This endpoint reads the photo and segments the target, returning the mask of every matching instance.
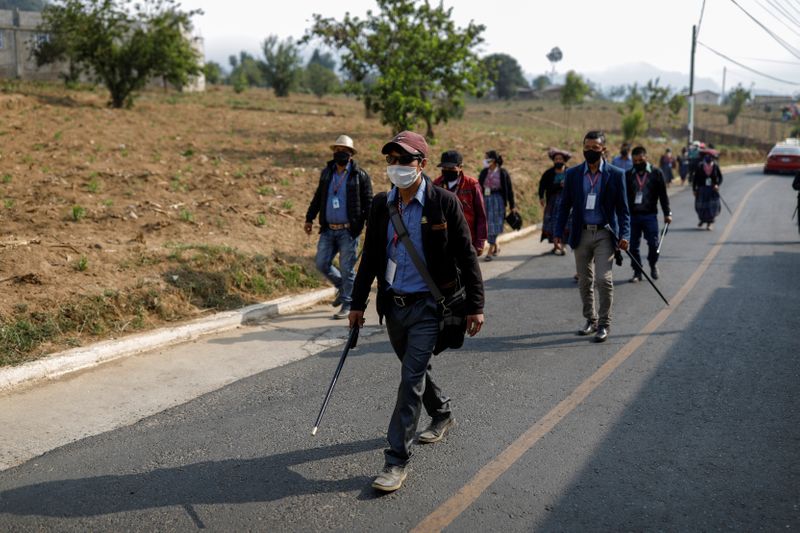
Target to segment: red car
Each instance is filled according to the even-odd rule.
[[[764,173],[796,173],[800,172],[800,144],[789,144],[781,143],[774,146],[767,156],[767,160],[764,166]]]

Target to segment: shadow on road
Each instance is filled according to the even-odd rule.
[[[182,506],[192,516],[191,506],[197,504],[227,504],[274,501],[298,495],[360,491],[360,500],[377,497],[369,487],[372,478],[362,476],[333,480],[309,479],[293,471],[292,467],[305,463],[372,451],[381,448],[385,443],[385,439],[370,439],[284,453],[258,459],[213,461],[126,475],[113,475],[46,482],[0,492],[0,514],[62,517],[60,518],[85,517],[171,506]]]

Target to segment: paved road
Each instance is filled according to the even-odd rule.
[[[660,288],[677,304],[667,311],[647,285],[622,283],[629,275],[628,266],[616,270],[615,319],[609,343],[596,346],[572,334],[581,323],[571,257],[534,256],[512,271],[488,282],[487,328],[462,351],[443,354],[435,362],[435,371],[453,400],[458,425],[443,443],[418,448],[404,489],[387,497],[374,494],[368,484],[383,462],[381,451],[400,369],[383,334],[365,339],[347,364],[320,434],[313,440],[308,434],[339,353],[334,349],[244,379],[129,426],[75,442],[0,474],[0,530],[267,530],[271,531],[348,530],[409,530],[421,523],[454,531],[717,530],[771,530],[800,528],[800,341],[796,338],[800,267],[800,240],[789,220],[795,202],[788,178],[766,178],[740,209],[744,197],[765,178],[752,170],[728,175],[724,197],[739,214],[731,232],[724,233],[732,217],[724,212],[714,232],[696,230],[690,192],[681,192],[672,199],[676,222],[665,245]]]

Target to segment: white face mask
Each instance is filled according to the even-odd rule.
[[[485,168],[489,168],[490,164],[491,164],[492,160],[488,159],[484,159],[483,162],[484,169]]]
[[[417,167],[411,167],[399,165],[392,165],[387,167],[387,174],[391,182],[400,189],[405,189],[411,187],[416,181],[419,174]]]

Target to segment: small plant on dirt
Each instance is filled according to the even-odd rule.
[[[86,209],[78,205],[72,207],[71,217],[73,221],[78,222],[86,216]]]
[[[289,182],[288,178],[282,178],[280,181],[280,185],[283,186],[289,186]]]
[[[182,154],[183,157],[187,157],[188,158],[193,156],[194,154],[194,153],[193,149],[186,149]]]
[[[273,187],[264,186],[257,188],[257,193],[261,196],[270,196],[275,195],[276,191]]]
[[[102,201],[102,205],[106,207],[111,207],[114,205],[114,201],[111,199],[107,199]]]
[[[54,139],[55,141],[59,141],[61,140],[63,136],[63,132],[59,131],[54,134]]]
[[[12,182],[12,175],[7,173],[2,176],[2,181],[4,184],[8,184]]]
[[[96,177],[92,177],[88,183],[87,185],[87,189],[89,193],[95,194],[99,192],[100,186],[100,184]]]
[[[238,179],[244,177],[245,175],[244,171],[238,170],[233,174],[234,177]]]
[[[81,256],[79,260],[77,261],[75,265],[75,269],[80,272],[84,272],[88,270],[89,264],[88,258],[85,256]]]
[[[33,157],[28,154],[26,154],[22,157],[22,161],[24,164],[31,165],[34,163]]]
[[[5,199],[4,202],[4,207],[7,209],[11,209],[14,207],[15,203],[16,202],[12,199]]]
[[[290,211],[293,209],[293,202],[290,200],[285,200],[282,205],[283,209]]]
[[[267,220],[264,214],[259,214],[256,219],[256,225],[260,227],[266,225]]]
[[[179,215],[181,220],[185,222],[192,222],[194,221],[194,217],[192,213],[188,210],[184,208],[181,210]]]
[[[188,186],[182,182],[179,176],[174,176],[170,183],[170,190],[173,192],[188,192]]]

